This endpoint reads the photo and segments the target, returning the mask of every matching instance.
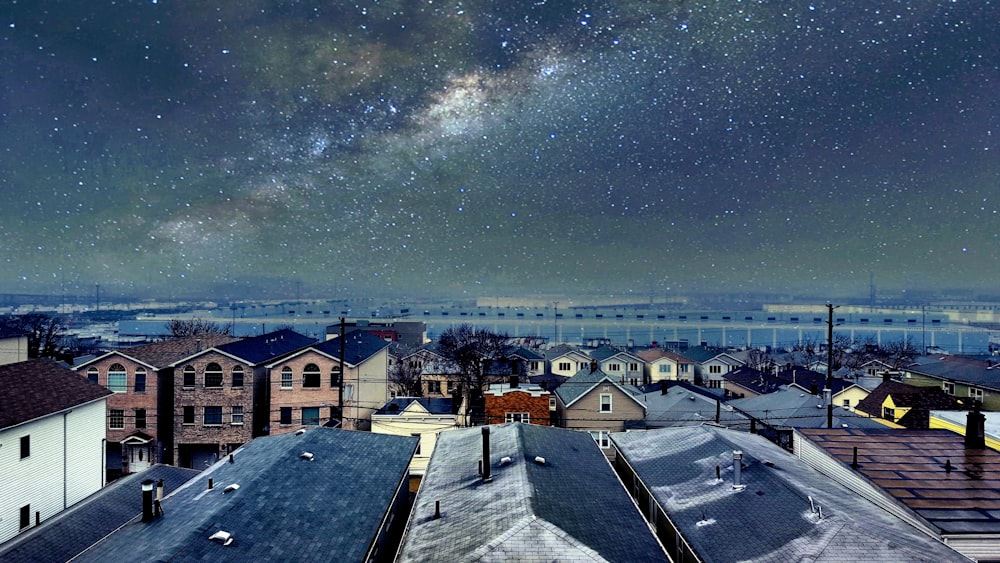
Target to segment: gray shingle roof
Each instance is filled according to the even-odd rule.
[[[645,420],[647,427],[670,427],[699,425],[708,422],[714,423],[718,399],[712,399],[691,391],[679,385],[669,386],[666,395],[659,390],[646,393],[638,397],[647,407]],[[732,428],[740,428],[748,430],[750,425],[749,418],[725,404],[720,404],[718,409],[719,413],[719,424]]]
[[[164,480],[164,492],[166,496],[199,473],[195,470],[163,465],[156,465],[143,472],[130,475],[117,480],[106,487],[28,532],[0,546],[0,560],[7,562],[67,561],[83,551],[120,526],[140,514],[142,509],[141,482],[146,479]]]
[[[459,429],[441,434],[419,491],[399,555],[399,561],[536,561],[601,560],[630,562],[667,560],[665,555],[592,438],[586,433],[555,428],[512,423],[489,426],[492,481],[484,484],[476,471],[482,455],[482,428]],[[436,502],[440,501],[441,519],[433,519]],[[535,456],[544,456],[544,464],[535,463]],[[510,457],[510,464],[500,464],[503,457]]]
[[[956,356],[925,356],[919,358],[915,365],[908,366],[905,370],[917,373],[924,374],[948,380],[962,382],[993,389],[1000,390],[1000,368],[989,360]]]
[[[846,562],[851,561],[965,561],[961,555],[830,480],[781,448],[756,435],[706,426],[611,434],[613,442],[703,562],[762,561]],[[745,489],[738,491],[733,488],[733,450],[743,451],[741,481]],[[721,468],[722,478],[716,480],[716,467]],[[812,507],[821,506],[822,516]]]
[[[283,329],[262,335],[243,339],[216,347],[220,351],[246,361],[251,364],[258,364],[306,346],[316,342],[314,338],[305,336],[289,329]]]
[[[401,485],[405,487],[408,466],[418,439],[318,427],[303,432],[257,438],[235,452],[234,464],[224,460],[205,470],[200,476],[163,500],[164,516],[146,524],[135,519],[82,556],[80,561],[173,560],[307,561],[320,560],[363,561]],[[235,541],[226,547],[207,538],[220,529],[231,533]],[[240,484],[238,491],[224,493],[226,485]],[[314,454],[312,462],[299,458],[304,451]],[[207,490],[207,479],[214,479],[215,489]]]
[[[344,360],[347,364],[355,366],[363,362],[390,345],[388,342],[370,333],[360,330],[356,330],[344,335]],[[312,344],[308,348],[314,349],[336,358],[340,358],[340,342],[338,337],[316,344]]]
[[[0,366],[0,429],[6,428],[109,396],[112,392],[51,360],[45,359],[34,359]]]
[[[742,399],[730,400],[728,404],[747,415],[774,427],[797,428],[825,428],[827,424],[827,410],[823,403],[823,397],[809,394],[794,387],[782,387],[780,390],[760,396]],[[836,405],[833,410],[833,426],[837,428],[844,427],[884,429],[885,425],[871,418],[856,414]]]

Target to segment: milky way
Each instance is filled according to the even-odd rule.
[[[886,295],[942,289],[992,290],[999,268],[1000,7],[991,2],[570,2],[276,2],[259,0],[215,6],[166,2],[7,2],[0,33],[3,207],[0,211],[0,290],[46,292],[99,285],[111,293],[166,296],[209,294],[237,298],[302,290],[318,295],[491,295],[530,292],[663,294],[699,291],[867,295],[871,275]]]

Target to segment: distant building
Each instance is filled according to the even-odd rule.
[[[427,342],[427,334],[426,323],[422,321],[359,319],[354,320],[345,320],[344,327],[344,333],[346,334],[355,330],[360,330],[371,334],[388,342],[397,342],[412,348],[420,347]],[[341,325],[337,323],[326,326],[326,339],[333,339],[340,335]]]
[[[37,359],[0,366],[0,543],[41,523],[97,491],[105,484],[104,445],[108,390],[47,359]]]
[[[511,375],[507,384],[491,384],[484,394],[486,424],[498,424],[508,422],[518,422],[535,424],[547,426],[551,425],[556,411],[556,402],[553,394],[537,385],[520,382],[520,378]]]
[[[613,377],[596,368],[596,363],[590,367],[582,370],[558,387],[555,392],[556,399],[557,419],[561,427],[589,432],[593,438],[607,455],[614,455],[608,437],[609,433],[621,431],[632,425],[642,425],[646,417],[646,405],[637,398],[639,390],[633,387],[621,384],[619,377]]]

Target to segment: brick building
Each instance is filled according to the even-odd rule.
[[[520,384],[517,377],[511,377],[508,384],[492,384],[484,394],[486,424],[497,424],[507,422],[521,422],[548,426],[552,425],[550,413],[554,412],[553,397],[551,393],[534,384]]]
[[[200,469],[206,467],[222,456],[226,455],[256,436],[262,435],[268,419],[268,407],[266,399],[266,364],[314,342],[314,340],[290,330],[286,329],[209,348],[173,363],[173,458],[178,466]]]
[[[73,368],[80,375],[111,390],[114,394],[108,397],[106,429],[106,465],[109,479],[125,474],[141,471],[156,463],[169,462],[172,427],[170,414],[172,389],[163,392],[160,383],[164,370],[170,372],[169,364],[206,348],[231,342],[235,339],[226,335],[208,334],[196,337],[176,338],[127,349],[114,350]]]

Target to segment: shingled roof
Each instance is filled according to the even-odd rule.
[[[356,330],[344,335],[344,356],[343,360],[347,365],[356,366],[375,355],[383,349],[389,346],[388,342],[368,332],[361,330]],[[340,348],[341,344],[338,337],[319,343],[310,345],[306,349],[313,349],[335,358],[340,358]]]
[[[884,381],[856,405],[856,410],[878,417],[882,416],[882,406],[887,397],[891,396],[894,404],[898,407],[909,408],[907,412],[895,422],[908,428],[917,429],[927,429],[929,425],[929,415],[931,410],[961,410],[971,406],[971,400],[966,405],[959,399],[947,394],[940,387],[916,386],[910,385],[890,380]]]
[[[91,382],[69,369],[49,359],[34,359],[0,366],[0,429],[7,428],[100,399],[113,394],[108,389]]]
[[[162,341],[150,343],[135,347],[119,349],[97,357],[74,368],[78,371],[97,361],[102,360],[112,355],[116,355],[132,359],[154,370],[165,367],[183,358],[188,357],[208,348],[219,346],[233,342],[238,339],[227,335],[217,334],[207,334],[200,336],[170,338]]]

